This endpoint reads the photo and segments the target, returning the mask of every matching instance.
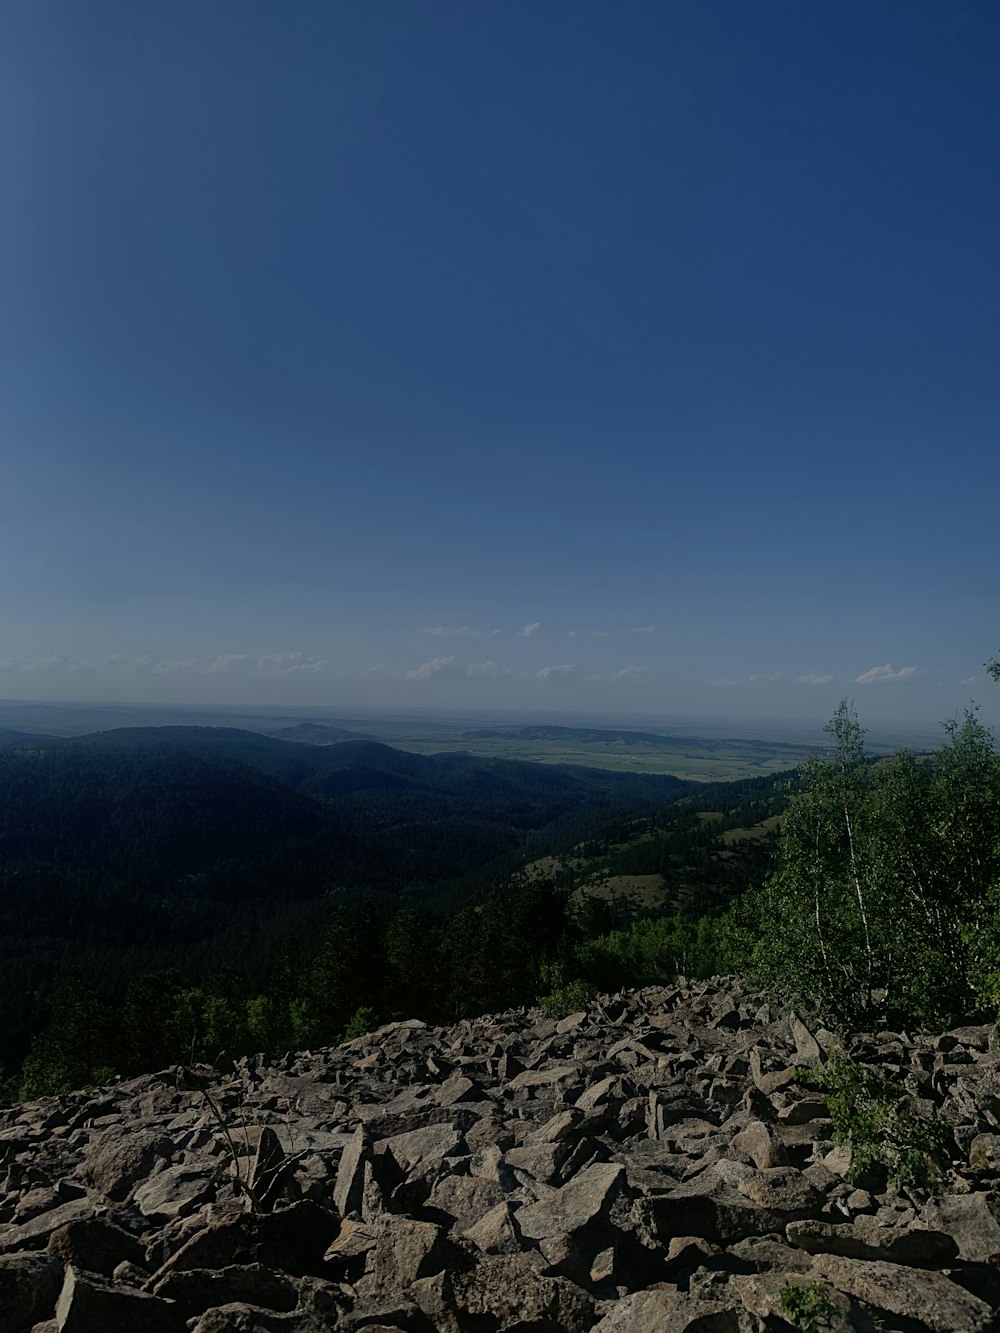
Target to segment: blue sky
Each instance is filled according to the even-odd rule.
[[[823,718],[846,692],[871,721],[945,718],[976,696],[1000,720],[1000,693],[982,679],[982,662],[1000,647],[996,522],[1000,494],[998,269],[1000,8],[977,0],[674,2],[302,3],[10,0],[0,17],[0,149],[6,200],[0,215],[0,478],[0,697],[555,709]]]

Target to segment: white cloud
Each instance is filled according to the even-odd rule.
[[[874,683],[887,683],[911,679],[920,674],[920,669],[915,666],[906,666],[894,670],[891,664],[887,663],[883,665],[873,667],[856,678],[856,683],[863,685]]]
[[[91,674],[97,671],[97,666],[62,652],[57,652],[47,658],[31,659],[20,657],[11,657],[0,661],[0,670],[36,674],[64,675]]]
[[[835,678],[832,674],[817,669],[811,671],[795,678],[798,683],[816,686],[822,686],[833,682]]]
[[[581,631],[574,629],[565,632],[565,637],[573,638],[581,636]]]
[[[756,673],[741,677],[722,677],[716,678],[710,683],[720,686],[737,686],[749,683],[773,683],[783,678],[783,673],[779,670],[774,672],[764,673]]]
[[[628,665],[612,673],[610,679],[615,682],[630,683],[643,683],[651,679],[652,673],[649,667],[641,665]]]
[[[640,634],[648,634],[655,633],[658,627],[651,625],[640,626],[632,627],[630,632]]]
[[[435,658],[423,664],[407,674],[408,679],[429,679],[433,677],[444,675],[453,675],[457,664],[453,656]]]
[[[224,654],[217,657],[205,667],[205,674],[220,674],[244,676],[263,675],[274,675],[285,676],[298,673],[311,674],[324,670],[329,664],[300,652],[271,655]]]
[[[469,664],[466,673],[468,679],[487,679],[510,675],[510,668],[493,660]]]
[[[958,684],[972,686],[982,683],[985,679],[985,677],[978,675],[974,675],[961,679]]]
[[[527,638],[535,634],[541,627],[541,622],[531,622],[524,625],[519,632],[519,636]]]
[[[467,664],[461,662],[453,656],[442,656],[425,663],[407,674],[409,679],[414,680],[430,679],[465,680],[476,680],[493,679],[510,674],[510,668],[494,661],[486,661]]]
[[[174,659],[156,659],[148,655],[139,658],[125,663],[127,669],[141,674],[164,675],[176,674],[180,672],[197,670],[198,666],[197,659],[178,660]]]
[[[478,637],[486,635],[496,635],[502,633],[500,629],[489,630],[477,628],[467,625],[457,627],[439,626],[423,628],[420,632],[426,635],[436,637]]]
[[[577,668],[571,664],[558,664],[542,668],[537,674],[537,678],[541,680],[563,680],[575,678],[578,674]]]

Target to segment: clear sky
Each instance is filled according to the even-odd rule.
[[[0,575],[0,697],[517,708],[823,718],[848,693],[868,721],[941,719],[975,697],[1000,719],[1000,690],[983,680],[982,662],[1000,647],[1000,320],[1000,6],[990,0],[493,0],[314,0],[8,0],[0,14]]]

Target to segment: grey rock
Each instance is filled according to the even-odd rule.
[[[47,1251],[65,1264],[71,1264],[88,1272],[110,1277],[120,1263],[142,1264],[144,1249],[134,1236],[104,1217],[93,1217],[70,1222],[55,1230],[48,1239]]]
[[[1000,1225],[994,1211],[995,1205],[992,1196],[981,1194],[963,1195],[941,1195],[929,1200],[921,1212],[920,1219],[925,1226],[945,1232],[954,1239],[960,1259],[968,1262],[1000,1264]]]
[[[63,1279],[63,1266],[57,1258],[45,1254],[23,1253],[0,1256],[0,1333],[18,1333],[53,1314]]]
[[[616,1302],[611,1311],[594,1326],[594,1333],[710,1333],[740,1333],[739,1305],[696,1299],[684,1293],[667,1290],[647,1290],[630,1295]]]
[[[853,1259],[830,1255],[819,1255],[814,1259],[813,1272],[835,1288],[880,1311],[914,1321],[932,1333],[986,1333],[992,1326],[992,1312],[989,1306],[940,1273],[917,1269],[898,1264]]]
[[[172,1149],[171,1141],[160,1132],[150,1129],[136,1129],[123,1133],[117,1127],[99,1136],[91,1146],[84,1160],[84,1174],[107,1198],[120,1201],[126,1199],[138,1181],[144,1180],[169,1159]]]
[[[517,1224],[523,1236],[534,1239],[565,1234],[575,1235],[608,1216],[612,1205],[625,1180],[625,1167],[620,1164],[598,1164],[582,1170],[569,1182],[540,1202],[521,1209],[517,1216]]]
[[[56,1305],[56,1323],[60,1333],[105,1333],[117,1329],[127,1330],[131,1333],[181,1333],[185,1326],[182,1314],[176,1306],[153,1295],[116,1285],[70,1266],[66,1270],[64,1282]]]

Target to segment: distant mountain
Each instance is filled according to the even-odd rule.
[[[673,776],[624,773],[566,765],[544,765],[517,760],[478,758],[461,752],[425,756],[402,751],[374,741],[356,740],[323,746],[307,745],[234,728],[214,727],[118,728],[62,741],[58,745],[123,749],[168,749],[242,763],[276,778],[295,789],[318,797],[344,797],[359,793],[402,791],[448,798],[453,810],[469,811],[520,827],[537,827],[576,810],[599,805],[617,807],[668,801],[691,785]]]
[[[461,738],[469,740],[497,740],[539,742],[572,741],[578,743],[608,744],[685,751],[694,748],[724,752],[728,750],[773,752],[788,750],[800,754],[805,748],[819,751],[822,747],[811,747],[780,742],[749,739],[713,739],[690,736],[676,736],[627,730],[540,725],[480,729],[463,733]]]
[[[315,745],[328,745],[354,739],[369,739],[365,734],[338,727],[306,722],[294,726],[278,729],[267,733],[274,738],[291,742]]]
[[[52,737],[39,734],[33,734],[5,728],[0,728],[0,748],[15,747],[25,747],[46,744],[51,741]]]

